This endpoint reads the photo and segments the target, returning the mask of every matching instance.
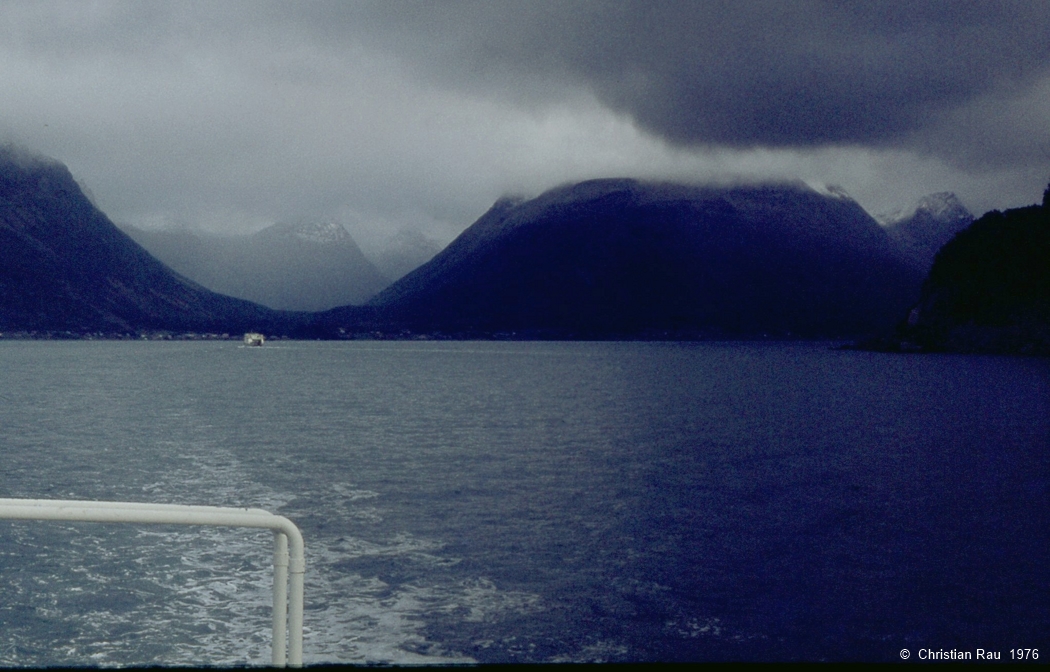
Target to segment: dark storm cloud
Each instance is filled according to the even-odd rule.
[[[386,52],[422,79],[476,94],[514,98],[521,103],[544,102],[583,87],[612,109],[628,114],[642,128],[675,144],[773,148],[836,145],[884,146],[923,142],[922,133],[986,96],[1018,96],[1050,73],[1050,2],[945,0],[863,2],[761,1],[558,0],[554,1],[486,0],[399,2],[383,0],[354,2],[62,4],[56,18],[67,30],[39,22],[20,39],[53,51],[82,55],[108,50],[178,59],[186,47],[265,40],[275,52],[302,44],[316,45],[338,58],[352,59],[355,44]]]
[[[304,218],[335,219],[378,241],[402,226],[441,231],[447,240],[504,193],[536,193],[561,182],[611,176],[690,180],[793,178],[841,184],[871,210],[892,209],[928,192],[954,190],[974,209],[1025,204],[1043,193],[1050,153],[1050,2],[760,2],[565,0],[238,2],[71,2],[0,3],[0,143],[10,140],[65,162],[115,219],[148,226],[182,223],[227,231],[257,229],[277,221]]]
[[[372,39],[415,57],[415,67],[434,77],[468,88],[517,88],[533,92],[563,84],[588,86],[605,104],[630,115],[643,128],[678,144],[791,147],[831,144],[887,145],[907,142],[946,115],[987,95],[1017,93],[1050,73],[1050,2],[1027,2],[796,2],[679,2],[598,0],[550,2],[380,3],[357,8],[354,24],[370,27]]]
[[[749,146],[794,147],[827,144],[881,144],[901,141],[945,114],[991,93],[1010,94],[1050,74],[1050,4],[1044,0],[1015,1],[913,0],[887,2],[761,1],[558,0],[554,1],[493,0],[382,2],[243,3],[63,3],[53,22],[37,22],[20,37],[37,48],[82,55],[110,50],[176,57],[184,47],[253,37],[267,39],[275,51],[306,40],[346,57],[350,45],[361,43],[389,52],[424,78],[469,90],[541,98],[583,85],[614,109],[628,113],[640,126],[675,143]]]

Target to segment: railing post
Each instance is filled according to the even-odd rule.
[[[289,649],[288,653],[289,665],[295,667],[301,667],[303,654],[304,590],[305,558],[300,537],[300,548],[298,553],[294,554],[290,560],[289,573]]]
[[[287,599],[288,564],[289,560],[287,536],[281,532],[274,530],[274,549],[273,604],[272,647],[272,664],[276,667],[284,667],[286,658]]]

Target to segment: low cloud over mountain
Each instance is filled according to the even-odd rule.
[[[286,330],[290,318],[258,305],[216,294],[177,275],[142,249],[90,203],[64,165],[9,148],[0,148],[0,330],[114,334],[144,330],[215,331],[261,329]]]
[[[509,332],[527,335],[569,337],[833,337],[874,331],[891,324],[917,295],[921,274],[905,262],[884,230],[857,203],[840,194],[820,194],[800,183],[711,188],[627,180],[597,180],[554,189],[533,200],[502,199],[435,258],[380,293],[370,302],[381,322],[406,329],[459,334]],[[324,316],[329,327],[353,331],[362,313],[334,311]]]
[[[0,3],[0,141],[14,141],[59,158],[89,183],[102,209],[115,220],[150,229],[174,224],[229,235],[255,232],[280,221],[332,221],[344,224],[366,250],[407,226],[443,242],[453,238],[503,193],[537,195],[556,185],[607,176],[711,183],[729,176],[754,181],[800,180],[841,184],[870,212],[882,212],[929,193],[951,190],[974,212],[1017,207],[1044,185],[1050,146],[1050,4],[1043,0],[960,0],[657,2],[649,0],[444,0],[419,2],[226,0],[220,3],[39,1]]]
[[[276,224],[252,235],[224,236],[181,230],[143,230],[125,226],[125,231],[152,254],[178,272],[214,291],[259,303],[274,309],[310,311],[323,310],[342,305],[363,303],[388,284],[389,280],[365,257],[352,238],[342,226],[334,223]]]

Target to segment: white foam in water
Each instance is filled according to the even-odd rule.
[[[183,569],[190,569],[190,576],[168,574],[153,578],[176,596],[162,607],[160,616],[146,619],[148,631],[158,635],[177,624],[194,633],[193,639],[176,644],[171,658],[156,662],[167,664],[205,663],[221,665],[268,664],[270,657],[269,625],[272,600],[269,534],[210,528],[204,531],[162,535],[166,545],[185,549],[180,559]],[[307,538],[306,612],[304,622],[304,663],[311,664],[331,662],[371,662],[400,664],[470,662],[469,658],[436,652],[428,655],[412,651],[429,647],[419,632],[422,615],[434,599],[421,599],[416,590],[390,595],[388,585],[332,569],[335,564],[360,555],[405,556],[416,562],[439,563],[448,561],[428,553],[441,545],[400,535],[386,546],[352,539],[326,544],[324,539]],[[184,472],[170,479],[179,486],[226,496],[251,494],[250,500],[275,510],[292,496],[266,491],[247,479],[234,458],[217,451],[208,453],[206,460],[220,465],[193,464],[197,479]],[[333,490],[346,501],[362,503],[362,517],[375,517],[366,503],[379,494],[343,485]],[[237,570],[235,575],[228,574],[231,563]]]
[[[974,357],[900,358],[796,344],[298,343],[254,350],[213,343],[0,343],[0,496],[260,507],[291,518],[304,532],[307,556],[304,662],[414,664],[754,659],[894,660],[912,642],[966,640],[1007,649],[1045,634],[1043,592],[1047,538],[1045,507],[1050,401],[1045,363]],[[241,529],[0,521],[0,667],[270,664],[272,535]],[[950,610],[952,600],[988,609]]]
[[[58,558],[59,570],[32,586],[13,581],[15,601],[32,594],[37,616],[64,624],[73,633],[65,643],[52,642],[50,651],[32,651],[31,634],[7,633],[15,638],[0,649],[0,666],[19,666],[48,664],[114,666],[133,664],[166,665],[269,665],[272,600],[272,535],[268,532],[230,528],[114,528],[82,524],[63,526],[74,558]],[[420,634],[427,614],[463,612],[467,621],[481,621],[503,612],[536,610],[538,596],[503,592],[486,579],[448,585],[391,587],[378,579],[347,572],[336,565],[359,557],[396,557],[428,567],[450,566],[460,561],[440,554],[441,543],[396,533],[386,544],[346,537],[334,540],[307,537],[306,613],[304,627],[304,663],[442,664],[475,662],[473,658],[444,650]],[[251,482],[236,457],[212,444],[166,446],[181,453],[180,466],[142,489],[145,496],[128,498],[171,503],[202,502],[221,505],[258,506],[275,511],[294,497]],[[380,494],[336,483],[331,495],[351,506],[350,517],[378,521],[379,515],[369,503]],[[111,608],[81,608],[92,602],[114,603]],[[56,530],[28,529],[48,539]],[[70,595],[85,597],[67,606]],[[53,553],[44,549],[39,557],[50,557]]]
[[[539,596],[498,590],[492,582],[484,579],[449,584],[409,585],[394,589],[376,577],[364,577],[337,567],[351,559],[366,557],[394,557],[433,568],[457,564],[460,560],[439,554],[443,544],[398,533],[387,545],[356,539],[343,539],[308,552],[307,594],[321,596],[322,609],[307,609],[307,632],[304,637],[304,663],[332,662],[408,664],[444,664],[476,662],[472,657],[445,650],[436,643],[427,641],[420,632],[429,614],[466,612],[466,620],[483,621],[498,613],[534,611],[539,603]]]

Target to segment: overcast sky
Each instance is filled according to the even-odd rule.
[[[926,193],[953,190],[974,213],[1034,203],[1050,179],[1050,2],[978,2],[660,1],[302,2],[0,2],[0,140],[62,160],[113,220],[145,227],[175,225],[244,233],[276,222],[324,219],[344,223],[366,248],[406,225],[448,241],[505,193],[532,195],[562,182],[616,176],[702,181],[786,177],[842,186],[873,214],[898,208]]]

